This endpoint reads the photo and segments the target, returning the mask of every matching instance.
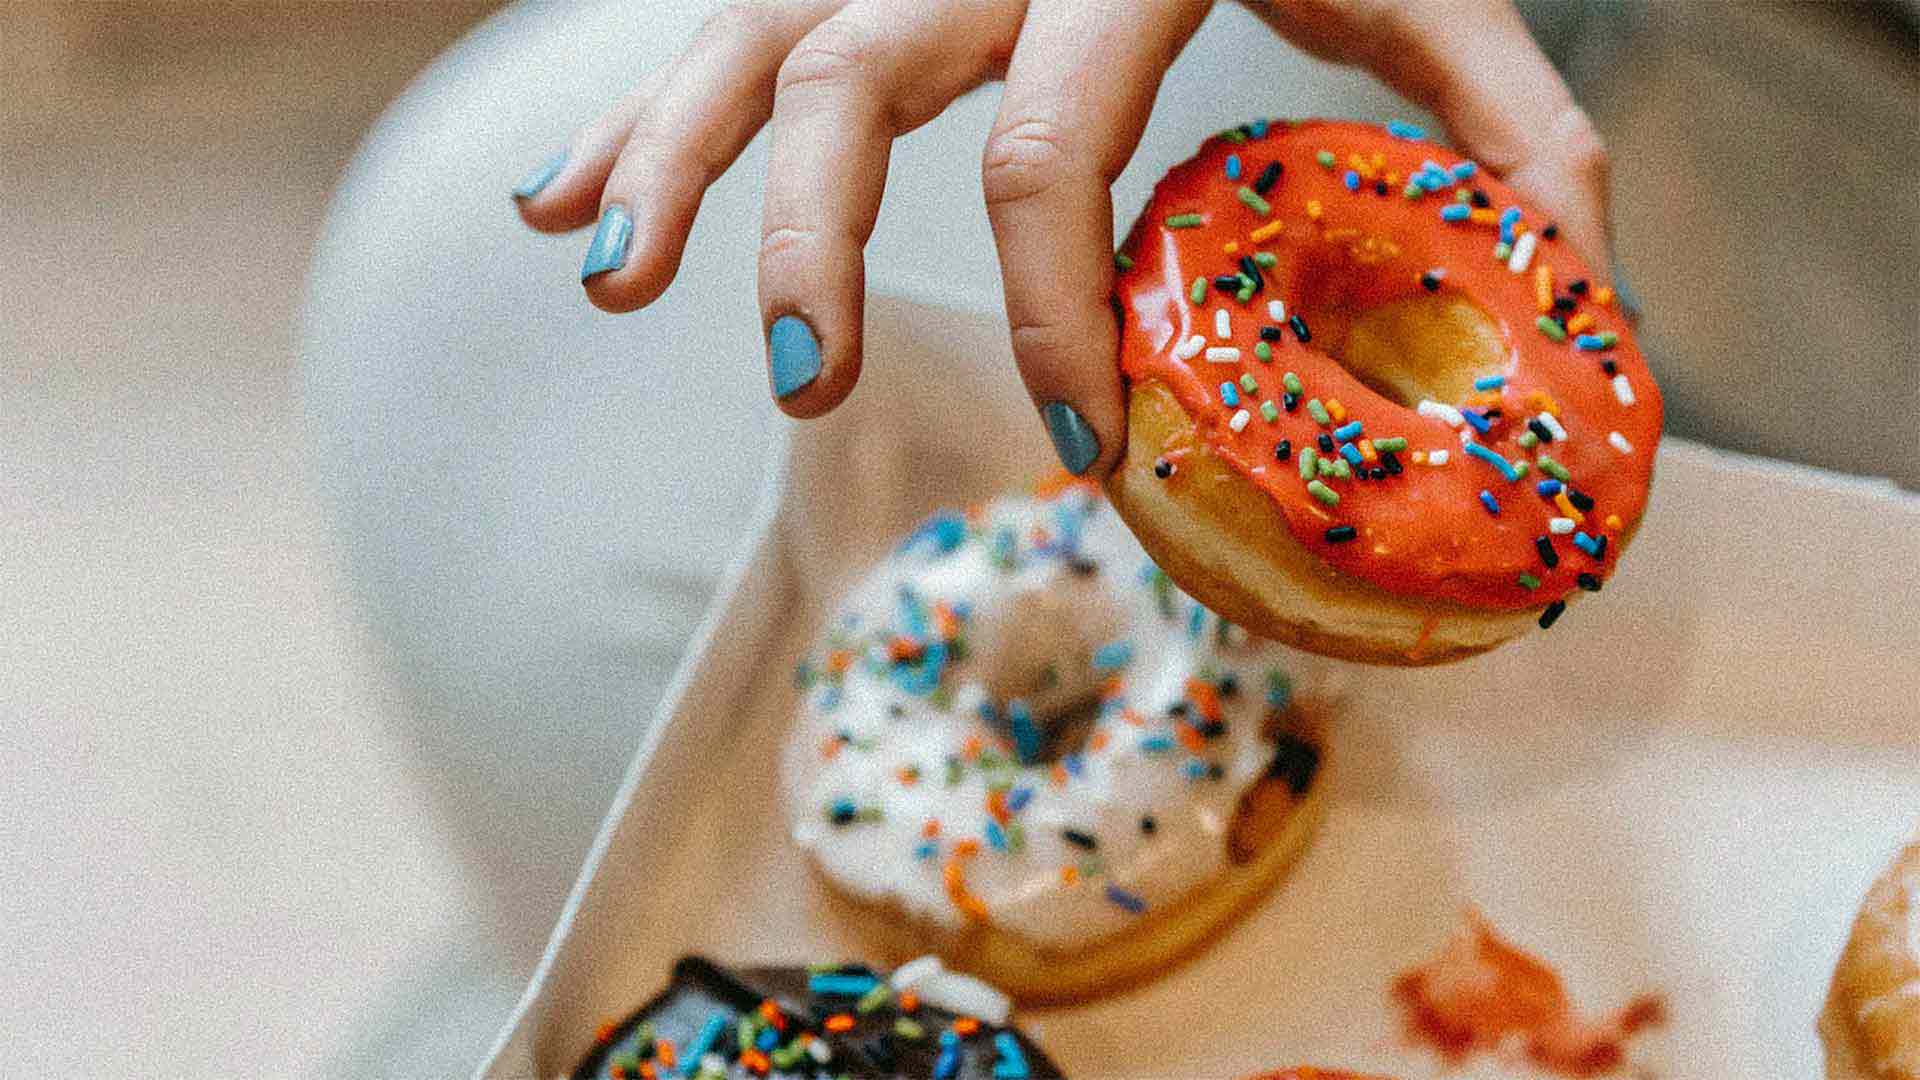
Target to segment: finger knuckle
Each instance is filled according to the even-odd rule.
[[[812,228],[784,225],[766,227],[762,234],[759,247],[759,255],[764,260],[777,260],[786,258],[814,244],[819,238],[818,232]]]
[[[713,40],[741,40],[753,45],[769,44],[775,36],[778,21],[775,11],[767,5],[737,0],[726,5],[709,17],[702,28],[703,35]]]
[[[1073,156],[1065,130],[1058,124],[1048,120],[1032,119],[1019,122],[993,132],[988,138],[982,160],[982,180],[985,200],[990,207],[1002,206],[1027,199],[1056,187],[1071,173]]]
[[[1563,157],[1574,172],[1583,178],[1603,183],[1610,174],[1611,166],[1609,152],[1602,136],[1584,111],[1576,105],[1569,105],[1556,121]]]
[[[809,33],[788,55],[779,70],[777,85],[780,91],[812,87],[856,93],[869,85],[878,67],[880,44],[873,35],[842,20],[830,19]]]

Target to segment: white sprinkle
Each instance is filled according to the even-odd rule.
[[[1549,520],[1549,530],[1551,534],[1564,535],[1573,532],[1575,528],[1575,523],[1573,519],[1564,517],[1554,517]]]
[[[928,954],[907,962],[896,968],[890,979],[891,986],[896,992],[910,990],[921,981],[944,970],[944,965],[937,955]]]
[[[1226,347],[1217,346],[1205,348],[1205,357],[1208,362],[1217,363],[1237,363],[1242,355],[1237,347]]]
[[[1427,453],[1427,463],[1432,466],[1444,466],[1450,458],[1450,451],[1446,450],[1434,450]]]
[[[1625,406],[1631,406],[1635,404],[1635,398],[1633,389],[1625,374],[1615,374],[1612,383],[1615,395],[1619,402]]]
[[[1232,430],[1237,433],[1242,431],[1250,421],[1250,413],[1244,408],[1236,411],[1230,420],[1229,425]]]
[[[1565,441],[1568,437],[1567,431],[1551,413],[1543,412],[1536,417],[1540,422],[1553,436],[1556,441]]]
[[[1175,346],[1172,354],[1175,359],[1184,361],[1193,358],[1205,347],[1205,337],[1196,333]]]
[[[1215,311],[1215,335],[1222,340],[1227,340],[1231,338],[1231,330],[1230,315],[1227,309],[1221,308]]]
[[[1466,446],[1475,442],[1473,434],[1470,430],[1463,429],[1458,432],[1460,442],[1462,446]]]
[[[832,1049],[826,1040],[816,1038],[810,1040],[807,1044],[807,1053],[815,1062],[824,1065],[832,1059]],[[724,1061],[721,1066],[713,1071],[719,1075],[726,1075]]]
[[[988,984],[962,973],[943,970],[919,981],[916,992],[924,1003],[961,1015],[971,1016],[996,1026],[1005,1024],[1012,1004],[1005,994]]]
[[[1417,413],[1424,417],[1439,419],[1453,427],[1458,428],[1464,424],[1464,418],[1459,410],[1453,406],[1424,398],[1416,407]]]
[[[725,1075],[727,1064],[719,1053],[709,1052],[700,1059],[700,1072],[716,1075]]]
[[[1529,230],[1515,241],[1508,263],[1508,269],[1515,274],[1524,273],[1529,267],[1538,242],[1538,234]]]
[[[1285,323],[1287,318],[1285,305],[1281,300],[1273,299],[1268,302],[1267,309],[1270,319],[1276,323]]]
[[[1613,447],[1622,454],[1632,454],[1633,448],[1629,441],[1618,431],[1609,432],[1608,441]]]

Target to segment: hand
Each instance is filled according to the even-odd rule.
[[[1002,268],[1013,350],[1023,378],[1068,469],[1103,476],[1124,447],[1125,414],[1111,308],[1111,184],[1133,154],[1163,74],[1210,9],[1209,0],[774,0],[729,6],[709,21],[686,51],[575,136],[562,164],[516,191],[521,215],[536,230],[563,231],[601,221],[582,276],[591,302],[610,312],[633,311],[657,298],[673,278],[703,193],[770,119],[772,134],[760,253],[759,289],[773,391],[784,411],[803,418],[824,414],[846,397],[860,373],[865,247],[877,220],[892,140],[931,120],[959,95],[987,80],[1004,77],[1007,87],[982,160],[984,189]],[[1250,7],[1289,41],[1323,58],[1363,67],[1438,116],[1462,150],[1554,212],[1567,238],[1595,265],[1607,265],[1607,164],[1596,133],[1507,0],[1247,0]]]

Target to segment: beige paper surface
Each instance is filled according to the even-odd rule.
[[[1920,501],[1881,485],[1730,455],[1671,439],[1663,449],[1651,512],[1618,577],[1554,628],[1462,665],[1413,672],[1330,665],[1344,688],[1326,826],[1288,882],[1203,954],[1141,990],[1086,1005],[1022,1013],[1027,1027],[1072,1076],[1233,1076],[1300,1062],[1423,1077],[1441,1074],[1435,1059],[1401,1045],[1384,989],[1395,973],[1432,954],[1471,902],[1519,944],[1553,961],[1582,1005],[1607,1010],[1648,989],[1667,995],[1669,1027],[1634,1044],[1633,1061],[1661,1077],[1813,1077],[1820,1067],[1812,1021],[1859,895],[1920,814],[1920,647],[1915,637]],[[1013,370],[999,321],[878,299],[870,308],[866,373],[852,401],[832,418],[794,428],[786,470],[769,485],[766,519],[637,756],[535,979],[482,1076],[548,1078],[572,1067],[601,1019],[627,1012],[657,989],[675,956],[697,950],[725,961],[804,961],[826,957],[902,958],[901,948],[814,886],[786,838],[775,769],[793,703],[791,671],[837,591],[925,511],[983,497],[1052,465]],[[1449,1076],[1525,1076],[1509,1064],[1482,1062]]]

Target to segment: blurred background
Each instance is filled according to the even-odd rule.
[[[100,1039],[139,1054],[165,1074],[459,1075],[472,1065],[511,1004],[639,729],[718,571],[677,579],[647,647],[610,657],[639,671],[577,771],[541,826],[455,841],[447,833],[473,791],[443,786],[413,724],[436,692],[394,630],[398,616],[339,537],[353,487],[330,481],[331,433],[353,425],[351,408],[313,420],[297,366],[303,288],[331,195],[369,123],[438,54],[497,9],[482,3],[67,3],[18,0],[0,6],[0,732],[0,1039],[23,1072],[54,1073]],[[1672,3],[1531,5],[1528,16],[1598,122],[1614,154],[1618,256],[1641,300],[1674,431],[1738,450],[1920,485],[1916,281],[1920,281],[1920,52],[1912,5]],[[505,909],[481,883],[491,842],[509,867],[522,843],[541,850]],[[516,11],[464,64],[511,64],[513,35],[565,11]],[[542,800],[501,792],[520,821],[542,817]],[[468,685],[469,707],[498,689]]]

